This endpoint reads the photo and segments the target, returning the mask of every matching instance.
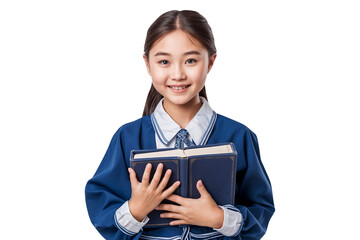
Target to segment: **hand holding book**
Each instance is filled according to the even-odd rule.
[[[167,170],[163,178],[161,180],[161,176],[163,168],[163,164],[159,164],[150,183],[150,174],[152,166],[151,164],[147,164],[141,182],[137,180],[135,171],[133,169],[129,168],[130,179],[132,191],[131,197],[129,201],[129,208],[132,215],[136,220],[140,222],[147,216],[149,212],[153,211],[163,200],[171,195],[176,189],[181,183],[178,181],[172,184],[169,188],[165,189],[166,186],[170,178],[171,172],[170,168]]]
[[[132,191],[139,191],[136,195],[143,201],[144,207],[140,205],[143,212],[140,213],[141,217],[145,217],[145,212],[150,220],[144,227],[156,227],[170,225],[187,224],[191,224],[205,226],[221,227],[223,219],[223,210],[218,205],[234,204],[235,183],[236,175],[236,161],[237,153],[233,143],[225,143],[223,144],[218,144],[190,147],[183,149],[164,149],[142,150],[132,150],[130,158],[130,163],[133,171],[131,171],[133,180],[131,181]],[[162,181],[160,183],[161,171],[151,171],[146,167],[150,163],[155,167],[161,165],[161,169],[172,169],[171,175],[165,174]],[[161,207],[170,207],[170,214],[161,215],[165,211]],[[138,179],[144,181],[144,186],[138,187],[140,183],[134,177],[135,172]],[[151,204],[146,198],[153,199]],[[149,179],[154,178],[149,186]],[[180,180],[180,185],[173,185]],[[199,186],[199,179],[206,187],[201,184]],[[161,203],[159,210],[155,208]],[[149,190],[155,191],[155,193],[149,192]],[[209,218],[210,215],[216,218]],[[165,202],[159,201],[161,198]],[[176,216],[174,219],[170,216]],[[151,208],[156,210],[150,211]],[[160,192],[164,189],[164,193]],[[137,208],[134,212],[138,212]]]
[[[223,210],[220,208],[218,206],[213,199],[206,189],[201,180],[199,180],[196,185],[197,188],[200,194],[200,198],[196,199],[186,198],[173,194],[166,199],[178,204],[180,205],[168,204],[160,204],[155,210],[161,210],[168,211],[161,214],[161,218],[170,218],[177,219],[169,223],[172,225],[193,225],[209,227],[219,229],[223,226],[224,214]]]

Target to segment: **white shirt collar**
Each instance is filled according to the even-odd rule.
[[[200,98],[203,104],[197,113],[194,117],[185,128],[189,133],[189,139],[194,141],[196,145],[202,145],[206,143],[214,126],[216,119],[216,114],[213,110],[208,103],[205,98],[201,97]],[[157,136],[164,145],[168,145],[171,141],[172,144],[177,132],[181,129],[179,125],[167,114],[163,107],[163,98],[158,104],[151,116],[152,123],[155,130]]]

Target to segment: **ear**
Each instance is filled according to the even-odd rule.
[[[209,73],[214,63],[217,56],[217,54],[215,53],[209,57],[209,61],[208,72]]]
[[[147,70],[149,75],[151,75],[151,71],[150,66],[148,59],[145,54],[143,54],[143,58],[145,62]]]

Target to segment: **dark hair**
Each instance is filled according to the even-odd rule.
[[[155,42],[163,36],[177,29],[180,29],[185,32],[189,34],[200,42],[207,50],[209,54],[209,57],[216,53],[216,49],[213,36],[212,31],[206,19],[202,15],[195,11],[187,10],[179,11],[173,10],[165,13],[158,17],[152,25],[148,29],[144,47],[144,53],[147,59],[149,59],[149,54],[150,50]],[[152,84],[150,90],[148,94],[143,113],[143,116],[150,115],[154,111],[156,106],[163,97],[160,93],[157,92],[157,91]],[[207,100],[205,85],[198,95],[203,97]]]

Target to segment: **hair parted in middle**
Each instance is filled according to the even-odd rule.
[[[144,54],[149,61],[149,53],[154,43],[162,37],[171,32],[179,29],[190,35],[194,38],[198,40],[208,51],[209,57],[216,53],[215,43],[212,31],[206,19],[202,15],[195,11],[190,10],[176,11],[178,10],[173,10],[164,13],[156,19],[152,25],[148,29],[144,47]],[[150,115],[155,109],[160,100],[164,97],[157,92],[157,91],[152,84],[151,88],[148,94],[143,113],[143,116]],[[200,92],[199,95],[203,97],[207,100],[205,85]]]

